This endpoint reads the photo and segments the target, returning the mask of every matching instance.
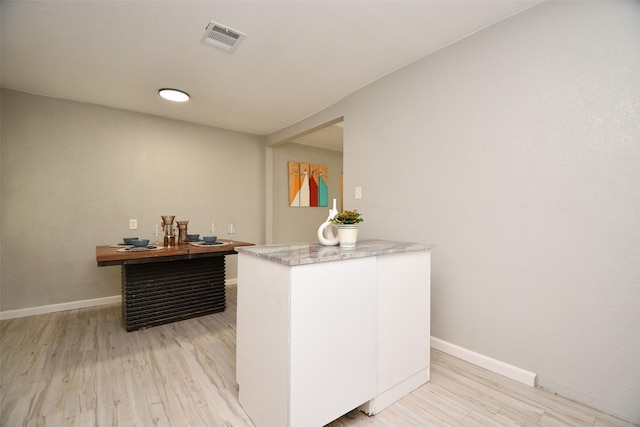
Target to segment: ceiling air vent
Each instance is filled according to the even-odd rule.
[[[212,21],[207,25],[205,34],[202,39],[202,43],[214,46],[222,49],[230,53],[235,50],[240,42],[245,36],[245,34],[220,24]]]

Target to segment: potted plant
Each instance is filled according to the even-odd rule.
[[[361,215],[356,209],[352,211],[342,211],[329,220],[330,223],[335,224],[338,231],[338,237],[340,246],[344,248],[355,248],[357,240],[358,226],[359,223],[363,222],[363,219]]]

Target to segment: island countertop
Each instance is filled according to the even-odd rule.
[[[353,249],[344,249],[338,246],[325,246],[319,243],[291,243],[266,245],[246,247],[238,247],[234,250],[240,253],[254,256],[289,266],[303,265],[352,259],[400,253],[430,250],[434,246],[421,243],[394,241],[375,239],[363,239],[357,241],[357,246]]]

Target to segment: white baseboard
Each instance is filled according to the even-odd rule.
[[[35,315],[44,314],[63,311],[117,303],[121,303],[121,295],[115,295],[113,296],[76,301],[33,307],[4,311],[0,311],[0,320],[24,317]],[[233,285],[237,284],[237,278],[234,279],[226,280],[224,285]]]
[[[436,349],[466,361],[498,374],[532,387],[536,387],[536,374],[501,361],[475,352],[432,336],[431,339],[431,346]]]
[[[115,295],[106,297],[84,300],[61,303],[20,309],[10,310],[0,312],[0,320],[31,316],[34,315],[51,313],[69,310],[117,303],[121,303],[121,295]]]

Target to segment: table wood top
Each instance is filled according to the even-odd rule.
[[[160,246],[156,249],[152,250],[136,251],[119,251],[124,246],[108,245],[104,245],[96,246],[96,259],[98,266],[120,265],[121,264],[155,262],[194,258],[195,257],[218,256],[237,253],[234,248],[241,246],[253,246],[253,243],[234,241],[230,243],[228,240],[220,239],[225,244],[212,246],[197,246],[192,244],[167,247]]]

